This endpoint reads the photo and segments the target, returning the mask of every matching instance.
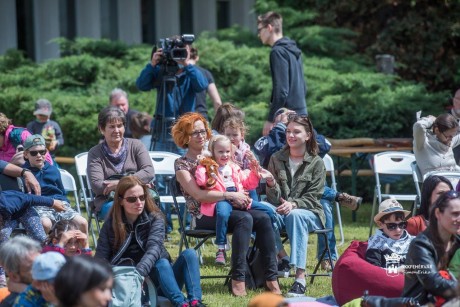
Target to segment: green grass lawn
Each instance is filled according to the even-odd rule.
[[[243,298],[236,298],[229,293],[228,288],[224,285],[224,279],[202,279],[201,283],[203,291],[203,301],[210,306],[246,306],[250,299],[263,291],[262,289],[255,291],[248,291],[248,296]],[[351,211],[347,209],[342,209],[342,215],[344,230],[345,243],[338,247],[339,256],[348,246],[352,240],[367,240],[369,229],[369,223],[371,211],[371,204],[362,204],[357,214],[357,221],[352,223]],[[214,259],[216,247],[210,242],[204,245],[203,254],[204,263],[201,267],[201,275],[224,275],[229,272],[230,266],[219,267],[214,265]],[[307,295],[313,297],[320,297],[328,295],[332,295],[331,277],[316,277],[312,286],[307,279]],[[177,258],[179,245],[179,236],[177,219],[173,219],[174,223],[174,231],[170,234],[170,238],[165,244],[173,259]],[[311,236],[309,241],[308,250],[307,271],[312,272],[316,263],[316,249],[317,240],[316,236]],[[281,290],[286,293],[293,282],[293,278],[280,278]],[[335,229],[338,244],[340,239],[338,224]],[[288,243],[285,248],[289,250]],[[228,260],[230,255],[227,255]]]

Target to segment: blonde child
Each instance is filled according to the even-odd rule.
[[[233,192],[253,189],[258,185],[261,178],[273,177],[269,172],[263,169],[256,163],[252,164],[250,170],[242,170],[233,160],[234,150],[231,142],[226,136],[220,135],[212,137],[209,143],[209,150],[213,159],[217,164],[217,172],[210,174],[208,168],[200,162],[195,173],[196,182],[201,187],[222,192]],[[225,256],[226,235],[228,226],[228,220],[233,208],[231,203],[225,200],[214,203],[201,203],[201,214],[208,216],[212,216],[216,215],[216,243],[218,246],[218,250],[216,254],[216,264],[220,264],[224,265],[226,261]],[[273,221],[274,216],[270,216],[270,211],[265,209],[270,208],[254,200],[245,208],[237,208],[241,210],[255,209],[265,211]]]
[[[65,256],[86,255],[92,256],[92,251],[89,245],[87,235],[80,231],[77,224],[70,220],[62,220],[57,222],[50,231],[44,247],[42,251],[43,253],[51,251],[59,252]]]

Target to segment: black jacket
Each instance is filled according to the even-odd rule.
[[[299,114],[307,114],[306,100],[307,88],[304,78],[302,58],[301,57],[302,53],[293,40],[284,37],[275,42],[270,53],[270,64],[272,80],[272,94],[270,108],[267,120],[273,123],[275,112],[280,108],[285,107],[291,110],[295,111]]]
[[[157,260],[164,258],[170,260],[170,256],[164,245],[165,230],[164,219],[161,215],[152,213],[149,216],[145,211],[138,218],[133,226],[134,230],[129,233],[125,241],[118,250],[114,250],[114,245],[115,237],[112,225],[112,219],[110,216],[103,226],[100,233],[96,250],[95,257],[106,259],[113,265],[117,264],[121,256],[129,245],[132,239],[135,238],[144,253],[140,262],[135,266],[141,276],[146,276],[149,274]],[[131,229],[130,224],[127,229]]]
[[[405,279],[402,297],[412,297],[418,300],[419,304],[425,304],[430,301],[432,296],[440,296],[446,299],[450,299],[456,296],[457,281],[444,279],[439,273],[438,266],[439,258],[433,244],[429,232],[426,230],[421,233],[412,241],[406,258],[404,275]],[[459,246],[460,242],[457,238],[454,249]]]

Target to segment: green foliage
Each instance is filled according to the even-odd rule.
[[[19,50],[12,49],[8,49],[0,61],[0,72],[5,72],[13,70],[23,65],[28,65],[33,66],[35,65],[31,60],[26,58],[24,52]]]
[[[111,41],[107,39],[96,40],[88,38],[76,38],[75,40],[71,40],[64,38],[61,38],[54,40],[59,44],[62,56],[86,54],[96,57],[103,58],[108,57],[119,58],[123,58],[127,54],[128,50],[128,46],[124,43],[120,41]]]

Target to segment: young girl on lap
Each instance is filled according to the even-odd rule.
[[[273,177],[268,171],[261,169],[257,161],[251,164],[251,170],[242,170],[237,164],[233,162],[233,151],[232,144],[226,136],[218,135],[211,138],[209,142],[209,150],[215,163],[214,168],[210,166],[206,167],[205,164],[209,164],[209,158],[203,158],[197,168],[195,175],[197,184],[204,188],[223,192],[225,200],[226,192],[230,192],[245,191],[253,189],[258,186],[261,177]],[[228,200],[212,203],[201,203],[201,214],[208,216],[217,216],[216,223],[216,242],[218,246],[218,250],[216,254],[216,264],[225,264],[225,252],[226,236],[229,216],[232,210],[232,206]],[[274,222],[273,212],[266,206],[258,202],[253,200],[248,206],[240,209],[245,210],[253,209],[265,211]]]

